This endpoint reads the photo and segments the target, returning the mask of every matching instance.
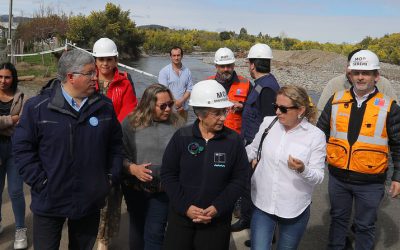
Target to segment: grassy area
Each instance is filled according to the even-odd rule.
[[[50,54],[42,55],[29,56],[21,58],[17,58],[17,68],[19,76],[29,75],[33,75],[37,77],[44,77],[55,76],[57,71],[57,59],[54,55]]]

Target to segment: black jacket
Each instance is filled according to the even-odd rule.
[[[394,167],[394,171],[391,179],[400,183],[400,107],[393,101],[386,121],[386,127],[389,141],[388,142]],[[367,101],[374,97],[378,91],[377,87],[375,92],[369,95],[367,100],[363,102],[362,106],[358,109],[352,86],[350,90],[354,104],[352,107],[348,132],[348,140],[350,145],[354,144],[358,137],[362,124],[362,122],[366,108]],[[386,174],[368,174],[358,173],[353,171],[340,169],[332,166],[328,166],[331,174],[343,181],[355,183],[369,183],[373,182],[382,183],[386,180]],[[330,125],[333,95],[327,103],[316,125],[325,133],[327,141],[328,142],[330,135]]]
[[[182,215],[186,215],[187,209],[192,205],[205,209],[213,204],[218,212],[217,217],[226,219],[230,218],[234,204],[239,197],[243,194],[248,176],[250,167],[245,149],[239,135],[232,130],[225,127],[207,142],[202,137],[199,128],[199,121],[197,120],[194,124],[180,129],[174,135],[170,141],[164,153],[161,171],[161,181],[168,195],[173,209]]]

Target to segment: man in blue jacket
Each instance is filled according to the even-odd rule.
[[[39,95],[27,101],[19,123],[15,131],[13,139],[13,151],[18,169],[24,180],[31,188],[32,199],[31,208],[33,215],[33,240],[35,249],[59,249],[62,229],[64,222],[68,218],[69,249],[92,249],[96,239],[99,220],[99,213],[111,185],[118,182],[122,164],[121,145],[121,129],[110,100],[95,91],[96,71],[93,57],[85,52],[74,50],[63,53],[58,64],[58,77],[49,87],[42,90]]]

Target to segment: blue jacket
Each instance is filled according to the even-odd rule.
[[[91,95],[79,112],[73,112],[63,95],[59,81],[55,81],[46,89],[42,90],[39,95],[28,100],[26,104],[12,139],[16,165],[25,182],[31,187],[32,202],[31,207],[33,213],[44,216],[66,217],[73,219],[78,219],[97,211],[104,205],[104,200],[110,188],[110,181],[118,182],[122,166],[122,134],[120,125],[115,115],[111,101],[102,95],[96,94]]]
[[[260,109],[260,102],[259,98],[261,91],[265,88],[270,88],[276,92],[280,89],[280,87],[276,79],[271,73],[267,75],[260,78],[255,81],[255,85],[247,98],[243,109],[242,116],[242,126],[241,135],[244,140],[246,145],[252,142],[255,136],[259,129],[259,127],[262,122],[264,118],[261,114]]]

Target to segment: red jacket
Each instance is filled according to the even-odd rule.
[[[132,88],[131,83],[127,77],[127,72],[120,73],[116,67],[113,81],[109,85],[109,87],[107,91],[106,96],[111,99],[119,122],[122,122],[125,117],[134,110],[137,105],[137,99]]]

